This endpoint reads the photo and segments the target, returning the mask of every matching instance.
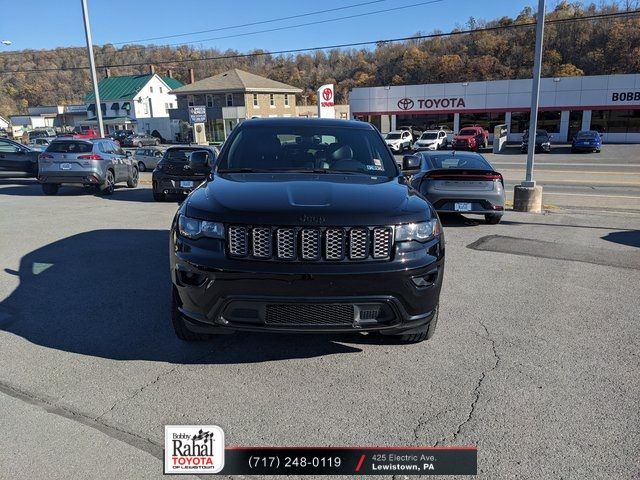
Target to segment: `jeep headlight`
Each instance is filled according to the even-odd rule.
[[[222,223],[217,222],[213,222],[190,218],[184,215],[180,215],[178,221],[178,228],[180,235],[188,238],[195,239],[203,237],[215,238],[220,239],[224,239],[224,227]]]
[[[438,235],[442,232],[442,226],[437,216],[436,218],[423,222],[400,225],[395,227],[395,241],[410,241],[415,240],[420,242],[424,242]]]

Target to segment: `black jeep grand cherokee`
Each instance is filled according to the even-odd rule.
[[[206,182],[191,193],[176,213],[171,232],[172,321],[178,338],[197,341],[210,334],[236,331],[327,332],[373,331],[398,336],[404,342],[415,342],[430,338],[435,330],[444,265],[444,240],[439,219],[429,203],[407,185],[380,134],[368,123],[342,120],[281,118],[248,120],[236,127],[222,149],[215,168]]]

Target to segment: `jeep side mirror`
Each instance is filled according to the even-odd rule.
[[[420,165],[421,161],[419,157],[415,155],[404,155],[402,162],[402,169],[403,173],[411,174],[416,173],[420,170]]]
[[[189,156],[189,164],[193,166],[205,166],[209,164],[209,152],[202,150],[192,152]]]

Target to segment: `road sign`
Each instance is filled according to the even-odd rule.
[[[205,123],[207,119],[206,110],[206,106],[189,106],[189,119],[191,124],[200,123]]]

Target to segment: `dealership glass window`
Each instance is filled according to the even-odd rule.
[[[559,133],[560,127],[560,121],[561,111],[539,111],[538,114],[537,129],[543,129],[550,133]],[[511,119],[511,126],[510,133],[523,133],[528,130],[530,118],[530,112],[512,112]]]
[[[206,96],[206,103],[207,107],[213,107],[213,96],[208,94]]]
[[[187,98],[188,106],[194,106],[195,104],[195,97],[192,95],[188,95]]]
[[[253,106],[255,107],[259,107],[259,103],[258,96],[257,94],[253,94]]]
[[[577,132],[581,130],[582,123],[583,111],[581,110],[573,110],[569,112],[569,118],[568,139],[570,140],[574,137]]]
[[[271,107],[275,107],[275,101],[274,94],[270,94],[269,98],[270,100],[270,105]]]
[[[537,129],[541,129],[545,130],[550,133],[560,133],[560,123],[561,111],[539,111],[538,114]]]
[[[492,133],[495,126],[501,124],[505,123],[505,112],[482,112],[478,113],[460,113],[460,127],[471,126],[480,126]]]
[[[530,116],[529,112],[512,112],[511,117],[511,124],[510,133],[524,133],[524,131],[528,129],[529,124]]]
[[[420,115],[397,115],[396,120],[396,128],[407,127],[412,127],[422,131],[430,129],[434,129],[437,127],[445,127],[453,131],[454,117],[454,113],[451,114],[442,114]]]
[[[233,95],[231,94],[226,94],[226,106],[231,107],[229,106],[233,106]]]
[[[640,133],[640,109],[636,110],[593,110],[591,116],[591,129],[595,130],[601,133]]]

